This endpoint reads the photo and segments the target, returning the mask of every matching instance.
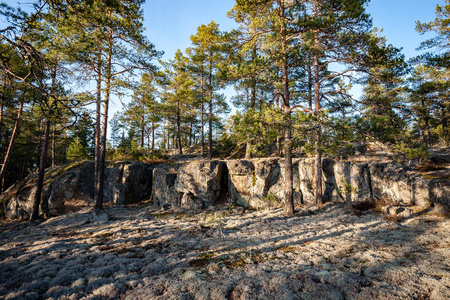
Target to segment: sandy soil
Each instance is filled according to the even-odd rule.
[[[83,211],[38,222],[3,222],[0,226],[0,299],[413,299],[450,299],[450,219],[412,207],[413,214],[399,222],[393,222],[374,212],[358,212],[342,204],[331,204],[320,208],[313,206],[300,208],[295,217],[285,218],[280,210],[244,211],[241,207],[189,214],[155,210],[148,207],[108,207],[105,213],[98,215],[88,209]]]

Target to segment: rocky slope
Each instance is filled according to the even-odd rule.
[[[200,213],[178,213],[147,207],[108,207],[105,214],[96,215],[88,209],[53,218],[44,222],[6,222],[0,223],[0,299],[264,299],[430,299],[437,300],[450,298],[450,219],[434,214],[434,210],[412,206],[410,215],[399,222],[392,222],[371,211],[355,211],[346,204],[330,204],[323,207],[301,206],[295,217],[285,218],[280,209],[254,211],[237,207],[224,210],[207,210]]]
[[[272,158],[241,160],[192,160],[181,159],[170,163],[155,165],[133,162],[117,162],[106,169],[105,190],[105,201],[119,205],[136,203],[151,198],[156,206],[171,206],[182,209],[197,210],[228,204],[257,208],[281,206],[284,193],[284,159]],[[322,163],[323,175],[323,188],[325,201],[342,202],[364,201],[368,199],[384,199],[401,206],[417,205],[425,207],[438,206],[450,212],[450,172],[432,176],[415,171],[407,167],[388,162],[365,162],[335,161],[325,158]],[[49,207],[51,213],[60,214],[78,209],[79,207],[92,205],[93,187],[93,162],[84,163],[48,170],[43,196],[43,209]],[[12,187],[0,197],[0,203],[7,202],[7,217],[11,219],[28,216],[31,210],[35,188],[36,175],[32,175]],[[315,198],[314,168],[313,159],[302,158],[293,160],[294,196],[296,204],[313,203]]]
[[[45,180],[42,198],[41,211],[48,209],[51,214],[57,215],[66,213],[76,211],[84,207],[93,205],[94,185],[93,175],[94,169],[94,163],[87,161],[82,162],[46,170]],[[107,166],[105,173],[104,192],[105,202],[111,202],[119,205],[136,203],[151,198],[153,165],[137,162],[117,162]],[[0,196],[0,203],[6,203],[6,217],[10,219],[23,218],[28,218],[32,210],[36,190],[37,174],[33,174],[13,186]]]

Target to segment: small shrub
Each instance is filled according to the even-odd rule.
[[[395,154],[395,159],[400,163],[404,162],[408,160],[416,160],[420,162],[422,162],[428,158],[431,155],[429,151],[422,145],[421,145],[417,147],[413,147],[403,144],[405,143],[401,143],[395,147],[396,149]]]
[[[426,159],[416,167],[416,171],[417,170],[421,172],[426,172],[439,170],[445,168],[446,166],[445,164],[434,162],[428,159]]]

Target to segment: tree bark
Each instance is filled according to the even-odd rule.
[[[45,125],[44,137],[40,159],[39,169],[38,176],[37,187],[34,199],[33,208],[30,220],[36,220],[39,216],[39,205],[40,205],[43,188],[45,174],[45,170],[47,157],[49,137],[49,134],[51,123],[49,119],[47,119]],[[43,214],[47,215],[47,210],[46,212],[44,208]]]
[[[246,159],[250,159],[251,157],[251,145],[250,141],[247,141],[246,146],[246,150],[245,157]]]
[[[144,117],[142,117],[141,133],[141,146],[142,150],[144,148],[145,136],[145,130]]]
[[[294,216],[293,186],[292,157],[291,140],[291,125],[292,127],[290,116],[291,112],[290,107],[290,99],[288,69],[287,54],[286,50],[287,46],[285,20],[285,13],[284,0],[279,0],[281,25],[281,45],[283,58],[282,63],[282,74],[283,96],[283,110],[285,117],[285,124],[286,126],[284,135],[285,139],[284,144],[285,162],[285,208],[284,212],[286,216]]]
[[[0,101],[0,144],[1,146],[3,135],[3,121],[4,105],[4,98],[2,97]],[[1,189],[0,191],[1,193]]]
[[[101,135],[100,154],[100,158],[98,168],[98,180],[97,184],[98,188],[97,193],[97,198],[95,204],[95,209],[98,210],[103,209],[104,187],[104,178],[106,154],[107,131],[108,115],[109,105],[111,85],[112,73],[112,42],[113,44],[111,33],[108,38],[108,48],[106,68],[105,85],[105,96],[103,109],[102,122]]]
[[[94,144],[95,149],[94,158],[94,187],[95,185],[94,194],[94,202],[96,207],[98,202],[103,201],[99,197],[98,191],[100,191],[99,180],[98,182],[99,176],[99,163],[101,158],[100,151],[100,141],[101,119],[101,90],[102,76],[101,70],[102,66],[101,57],[101,50],[99,46],[98,53],[98,59],[97,66],[98,68],[96,81],[97,79],[96,103],[96,122]]]
[[[52,134],[52,167],[54,168],[56,165],[56,124],[53,125]]]
[[[152,139],[151,146],[151,150],[154,150],[155,142],[155,131],[154,122],[152,122]]]
[[[320,145],[321,145],[321,130],[320,113],[321,109],[320,96],[319,59],[316,54],[314,57],[314,61],[315,77],[314,75],[315,83],[315,114],[317,118],[316,131],[315,152],[316,150],[315,167],[315,200],[317,205],[323,204],[322,179],[322,157]],[[316,45],[318,45],[318,39],[316,36]]]
[[[210,61],[209,72],[209,106],[208,121],[209,125],[208,136],[208,148],[207,159],[211,160],[212,158],[212,122],[213,108],[212,110],[213,102],[213,98],[212,77],[212,61]]]
[[[179,154],[182,155],[183,153],[182,147],[183,147],[181,139],[181,116],[180,109],[181,111],[180,105],[180,101],[177,101],[177,115],[176,113],[177,121],[177,142],[179,150]]]
[[[7,169],[11,156],[12,151],[14,147],[15,141],[18,134],[20,122],[24,106],[24,101],[23,98],[20,102],[20,105],[18,110],[16,119],[13,130],[4,159],[3,158],[3,163],[0,172],[0,191],[3,191],[3,185],[5,176]]]
[[[200,136],[201,142],[201,156],[204,156],[205,152],[204,135],[204,82],[203,73],[203,69],[202,67],[201,82],[201,138]]]

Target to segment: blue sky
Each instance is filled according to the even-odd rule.
[[[190,36],[196,34],[197,27],[203,24],[207,24],[213,20],[219,24],[222,32],[237,26],[233,20],[226,17],[226,13],[233,7],[235,0],[147,0],[144,6],[144,14],[146,33],[149,38],[155,45],[157,49],[165,52],[163,60],[173,59],[174,54],[178,48],[183,51],[190,46]],[[435,19],[435,9],[437,4],[442,5],[446,0],[372,0],[367,9],[373,20],[373,27],[383,28],[383,35],[387,37],[387,42],[398,48],[403,48],[402,53],[409,59],[419,54],[416,49],[424,39],[432,35],[421,35],[415,31],[415,21],[427,22]],[[224,91],[228,99],[234,94],[233,88],[229,87]],[[355,86],[352,90],[355,98],[361,94],[361,88]]]
[[[198,26],[209,23],[213,20],[220,25],[221,30],[228,30],[235,25],[234,21],[226,17],[226,13],[232,8],[235,2],[234,0],[147,0],[144,6],[144,13],[146,33],[157,49],[165,51],[164,60],[172,59],[177,48],[183,50],[190,45],[190,36],[195,34]],[[367,8],[373,19],[373,26],[384,29],[383,33],[387,38],[388,42],[399,48],[403,48],[403,52],[408,59],[418,54],[415,50],[425,38],[415,31],[415,22],[419,20],[425,22],[435,19],[435,10],[436,4],[444,5],[444,0],[372,0]]]
[[[235,26],[234,21],[226,17],[226,13],[231,9],[236,0],[147,0],[143,7],[145,20],[146,34],[155,45],[157,49],[165,52],[164,60],[172,59],[177,49],[183,50],[190,45],[190,36],[195,34],[198,26],[209,23],[213,20],[221,25],[221,30],[229,30]],[[373,19],[373,25],[384,30],[384,34],[387,38],[388,42],[397,47],[402,47],[405,55],[410,58],[418,54],[415,50],[425,38],[415,31],[415,23],[418,19],[423,22],[435,19],[435,10],[436,4],[444,4],[445,0],[373,0],[369,3],[368,10]],[[30,0],[0,0],[14,7],[19,4],[25,9],[29,6]]]
[[[199,25],[209,23],[213,20],[220,25],[221,31],[229,30],[236,26],[233,20],[226,17],[226,13],[233,7],[235,0],[147,0],[143,8],[146,29],[145,33],[155,45],[157,49],[165,52],[163,60],[172,59],[177,49],[185,50],[190,44],[190,36],[195,34]],[[407,59],[417,55],[416,49],[429,35],[422,36],[415,31],[415,23],[418,19],[423,22],[434,20],[436,4],[444,4],[445,0],[373,0],[369,3],[368,10],[372,17],[374,26],[383,29],[388,42],[396,47],[402,48]],[[15,7],[18,3],[22,3],[22,8],[26,8],[31,0],[2,0],[10,5]],[[111,114],[121,109],[120,101],[112,101]],[[233,95],[230,87],[226,92],[227,96]]]

